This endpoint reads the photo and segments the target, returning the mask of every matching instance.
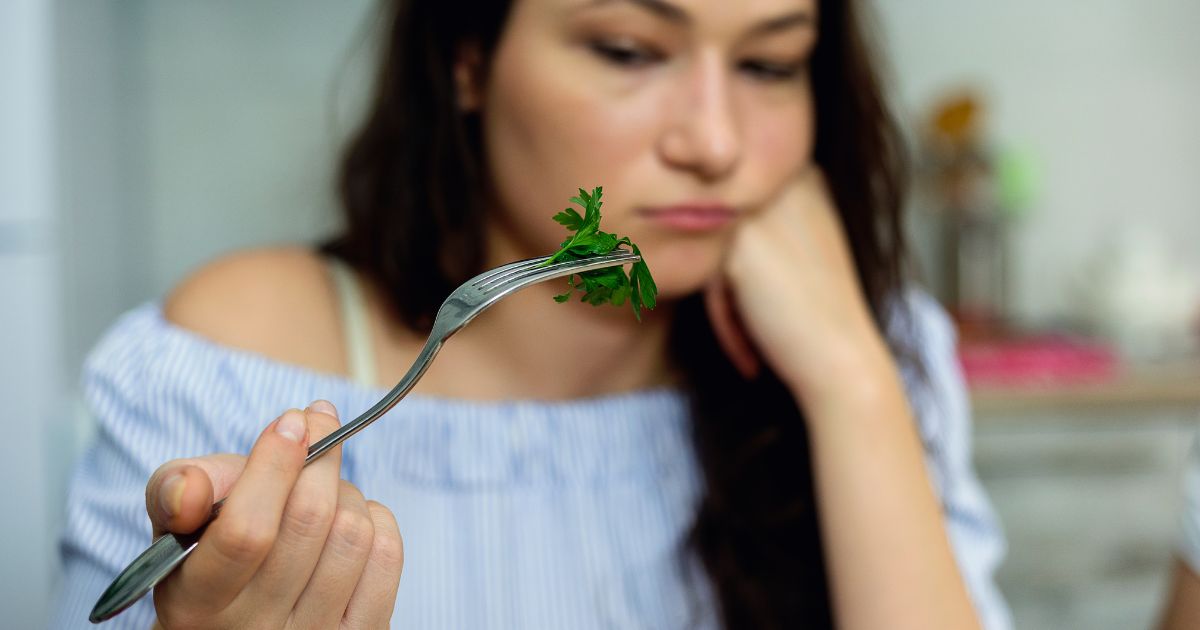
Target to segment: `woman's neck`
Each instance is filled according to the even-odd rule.
[[[551,299],[564,288],[554,281],[530,287],[512,295],[491,307],[447,343],[427,377],[429,390],[458,397],[488,399],[521,398],[564,399],[603,395],[671,384],[667,359],[669,316],[665,309],[644,316],[640,325],[629,310],[610,307],[595,307],[575,301],[561,305]]]
[[[579,302],[577,298],[560,305],[551,298],[567,289],[566,279],[535,284],[497,302],[448,341],[414,391],[423,394],[482,400],[533,398],[554,400],[587,397],[672,385],[676,380],[669,365],[668,348],[672,307],[662,302],[655,311],[644,311],[640,324],[628,307],[593,306]],[[389,324],[381,357],[381,375],[388,383],[401,377],[425,340]],[[530,255],[499,245],[492,247],[488,268]]]

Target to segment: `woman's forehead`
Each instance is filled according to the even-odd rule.
[[[736,19],[753,21],[772,20],[795,14],[805,14],[815,19],[818,0],[525,0],[540,2],[573,12],[624,9],[644,12],[648,15],[683,24],[713,19]]]

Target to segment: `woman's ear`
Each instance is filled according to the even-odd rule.
[[[457,104],[460,112],[467,113],[477,113],[482,106],[483,98],[483,56],[478,43],[472,42],[458,45],[453,69]]]

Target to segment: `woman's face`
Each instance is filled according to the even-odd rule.
[[[482,117],[486,159],[498,204],[489,227],[490,257],[500,259],[551,252],[567,233],[550,219],[580,187],[604,186],[603,229],[633,238],[645,254],[664,297],[679,296],[700,288],[717,270],[736,221],[766,205],[812,158],[813,108],[807,63],[817,38],[815,0],[516,0],[476,100]]]

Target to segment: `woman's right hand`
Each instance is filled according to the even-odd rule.
[[[270,424],[258,439],[248,457],[224,454],[170,461],[159,468],[146,485],[147,511],[157,536],[165,532],[190,533],[203,524],[215,499],[227,497],[219,517],[213,521],[186,562],[155,588],[154,599],[160,626],[168,630],[183,628],[387,628],[391,616],[403,563],[402,542],[394,516],[381,504],[366,500],[358,489],[340,478],[340,446],[305,468],[307,447],[339,426],[334,406],[319,400],[303,411],[291,409]]]

